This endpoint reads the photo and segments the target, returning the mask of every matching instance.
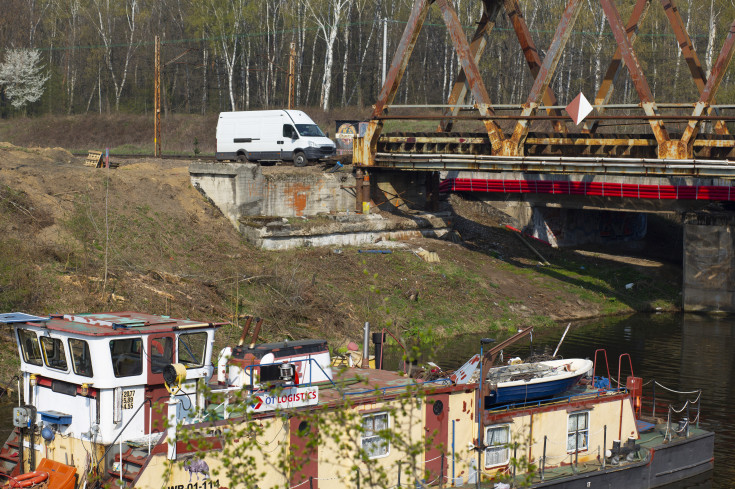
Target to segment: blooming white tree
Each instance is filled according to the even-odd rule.
[[[39,100],[44,91],[44,84],[49,79],[49,75],[43,73],[43,67],[40,63],[40,53],[37,49],[10,49],[6,51],[5,60],[0,66],[0,85],[5,85],[5,92],[12,105],[16,108],[21,108],[27,104]]]

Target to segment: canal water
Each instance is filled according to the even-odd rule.
[[[656,314],[652,315],[636,315],[624,318],[607,318],[573,325],[562,344],[558,354],[566,358],[579,357],[592,359],[596,349],[604,348],[607,352],[611,377],[618,378],[618,357],[624,353],[630,353],[634,375],[644,379],[644,396],[652,396],[652,379],[674,391],[690,391],[702,389],[700,426],[716,432],[715,445],[715,468],[711,479],[677,487],[698,488],[735,488],[735,422],[735,382],[735,317],[716,317],[676,314]],[[457,368],[474,353],[479,353],[481,337],[493,337],[489,335],[465,335],[428,354],[442,368]],[[545,350],[552,354],[564,331],[563,325],[559,330],[534,335],[534,352],[539,353]],[[666,418],[666,412],[660,405],[665,400],[676,406],[682,406],[685,400],[697,397],[669,393],[657,387],[657,416]],[[511,355],[525,356],[530,353],[528,339],[523,339],[504,353],[506,359]],[[625,360],[621,376],[624,380],[630,372],[629,363]],[[651,401],[644,404],[644,414],[651,414]]]

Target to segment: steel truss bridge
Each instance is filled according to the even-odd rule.
[[[614,0],[592,0],[602,9],[617,45],[593,104],[596,112],[577,128],[559,104],[550,84],[578,16],[588,0],[569,0],[543,60],[520,9],[519,0],[481,0],[484,11],[470,40],[466,36],[450,0],[416,0],[369,121],[354,145],[354,163],[370,171],[384,169],[434,171],[447,169],[453,177],[443,183],[443,189],[500,192],[543,192],[585,195],[596,192],[642,198],[689,198],[713,200],[734,200],[735,194],[730,188],[735,172],[735,138],[727,128],[735,117],[726,115],[735,105],[716,104],[716,94],[735,52],[735,19],[708,77],[704,70],[674,0],[637,0],[627,24],[623,23]],[[399,106],[392,103],[430,8],[439,8],[461,66],[446,104],[431,106]],[[639,28],[651,8],[663,8],[700,96],[689,103],[660,103],[655,100],[634,47]],[[509,18],[534,81],[523,105],[493,104],[477,66],[489,41],[497,18],[503,12]],[[383,133],[384,122],[392,119],[437,120],[437,131],[425,133]],[[610,104],[615,82],[627,69],[640,104]],[[480,121],[485,129],[478,133],[453,132],[455,122],[464,120]],[[405,110],[433,108],[442,110],[437,116],[390,115],[391,107]],[[610,123],[628,126],[632,123],[648,128],[644,133],[618,134],[609,132]],[[613,183],[599,180],[602,175],[618,177]],[[702,124],[710,120],[711,133],[703,133]],[[488,172],[506,174],[490,180]],[[680,133],[669,132],[675,123]]]

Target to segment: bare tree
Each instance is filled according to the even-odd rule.
[[[216,47],[216,51],[224,63],[227,74],[230,104],[231,110],[236,110],[234,79],[235,67],[241,42],[240,34],[246,29],[246,6],[250,3],[245,0],[235,0],[223,2],[215,0],[202,0],[195,2],[195,20],[199,22],[200,33],[211,38]]]
[[[134,43],[137,25],[137,17],[139,9],[139,0],[126,0],[122,2],[114,0],[92,0],[89,16],[103,43],[104,49],[104,59],[114,85],[116,109],[118,112],[120,100],[127,78],[129,64],[135,47]],[[113,61],[113,49],[117,43],[117,30],[118,16],[124,15],[126,27],[126,35],[125,54],[119,80]]]

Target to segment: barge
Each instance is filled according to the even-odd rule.
[[[0,323],[12,328],[21,361],[19,406],[14,410],[14,430],[0,451],[0,474],[11,486],[37,480],[51,488],[130,487],[145,489],[282,488],[449,487],[509,484],[548,488],[606,487],[653,488],[705,474],[713,468],[713,433],[698,428],[698,403],[685,410],[670,407],[665,419],[641,420],[642,379],[630,375],[623,386],[592,376],[596,365],[569,389],[527,402],[499,403],[490,372],[500,350],[509,344],[507,340],[476,359],[479,380],[440,372],[417,379],[400,372],[352,367],[333,367],[326,340],[257,343],[262,320],[248,319],[239,344],[214,352],[214,334],[223,323],[193,321],[133,312],[36,316],[19,313],[0,314]],[[256,325],[248,342],[251,323]]]

